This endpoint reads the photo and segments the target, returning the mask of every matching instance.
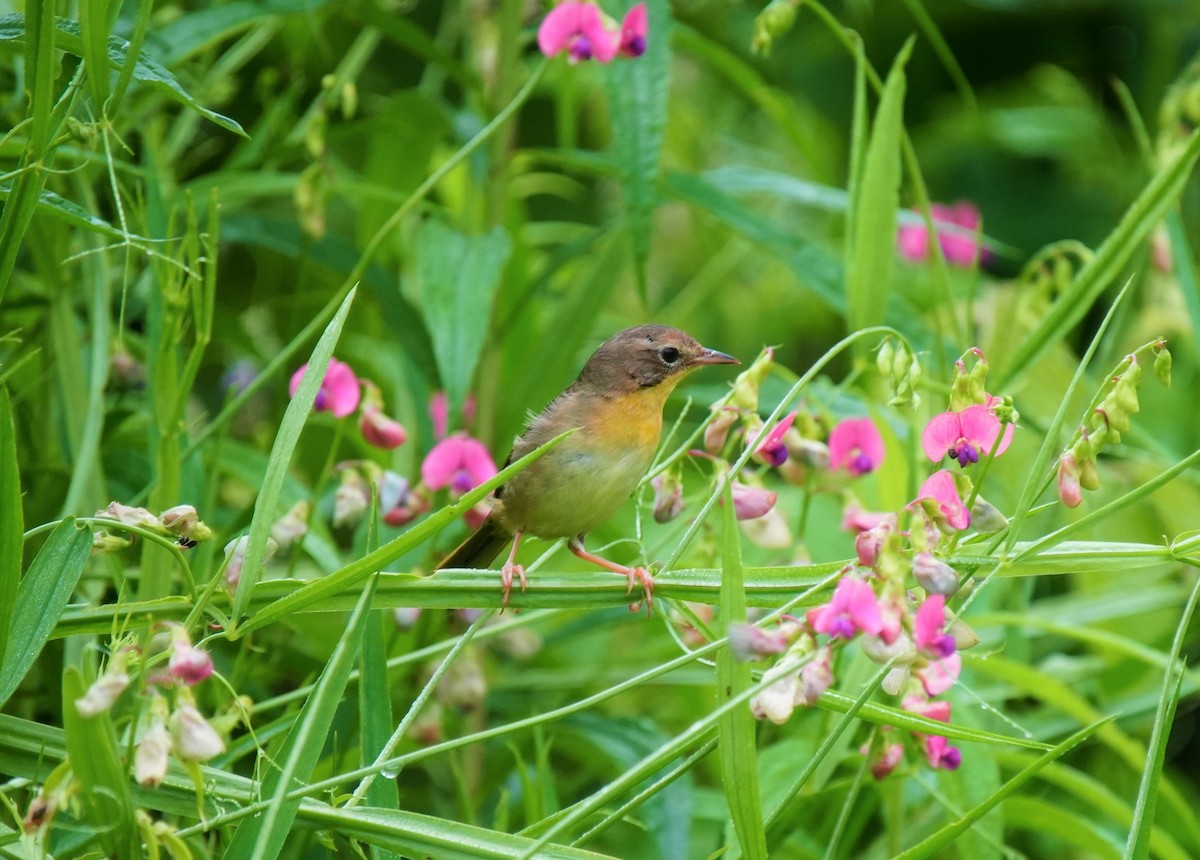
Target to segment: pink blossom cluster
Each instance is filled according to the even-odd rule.
[[[994,509],[973,520],[971,507],[983,504],[966,472],[988,458],[1003,454],[1011,442],[1016,415],[1009,404],[985,391],[986,360],[974,349],[958,362],[951,390],[951,409],[933,417],[924,428],[921,445],[931,462],[939,464],[948,457],[958,464],[955,469],[937,469],[925,480],[915,499],[899,512],[865,512],[851,496],[846,504],[843,527],[855,535],[855,559],[845,567],[828,602],[808,610],[803,619],[785,617],[773,630],[731,630],[730,645],[741,657],[782,654],[764,676],[769,683],[751,702],[755,715],[779,723],[786,721],[795,707],[813,705],[836,680],[835,663],[839,650],[855,640],[871,660],[891,666],[882,688],[900,698],[903,709],[940,722],[950,722],[951,703],[938,698],[955,684],[961,669],[960,649],[975,644],[976,636],[954,616],[949,604],[959,590],[960,574],[941,557],[957,542],[957,536],[970,527],[980,531],[1003,519]],[[849,424],[842,439],[829,438],[830,460],[853,474],[860,464],[875,466],[876,432],[870,423]],[[956,769],[961,762],[961,751],[940,734],[933,732],[914,736],[931,768]],[[882,779],[903,760],[903,744],[886,741],[870,750],[872,773]]]
[[[593,59],[605,65],[618,57],[637,58],[646,51],[648,30],[647,8],[642,2],[629,10],[619,27],[593,3],[567,0],[553,7],[539,26],[537,37],[539,49],[548,58],[565,52],[571,64]]]

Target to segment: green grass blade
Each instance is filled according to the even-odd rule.
[[[9,633],[19,586],[23,553],[23,510],[19,466],[11,399],[6,387],[0,384],[0,666],[3,666],[9,641]]]
[[[232,620],[235,627],[252,599],[260,574],[270,529],[278,514],[278,501],[292,456],[356,294],[356,289],[351,289],[315,346],[308,363],[308,368],[285,412],[273,445],[261,489],[255,504],[241,577],[234,599]]]
[[[136,829],[127,773],[119,755],[117,738],[111,717],[107,712],[91,718],[80,716],[74,703],[86,693],[86,684],[77,668],[69,667],[63,675],[63,718],[67,754],[79,786],[87,819],[110,857],[135,857],[140,855],[138,833]]]
[[[1075,733],[1050,750],[1007,782],[993,795],[967,812],[961,817],[899,855],[895,860],[913,860],[933,856],[938,851],[948,846],[959,836],[971,828],[973,824],[1014,793],[1037,774],[1040,770],[1055,761],[1087,739],[1099,729],[1110,722],[1112,717],[1089,725]]]
[[[273,769],[263,782],[262,796],[270,800],[265,811],[240,825],[224,856],[228,859],[278,857],[299,809],[300,801],[285,798],[289,791],[308,782],[319,760],[361,645],[364,621],[371,612],[371,600],[375,590],[373,579],[364,590],[335,649],[276,759],[280,764],[280,770]]]
[[[911,38],[898,54],[886,81],[870,138],[863,159],[860,187],[849,189],[853,207],[849,214],[848,230],[849,234],[846,282],[849,327],[854,330],[880,324],[886,319],[893,265],[901,171],[900,149],[903,132],[903,110],[906,82],[904,68],[914,45]],[[860,341],[860,349],[864,355],[868,344]]]
[[[626,206],[626,221],[633,247],[636,280],[643,305],[647,305],[647,281],[645,269],[653,233],[653,216],[658,203],[660,164],[667,113],[667,97],[670,72],[670,40],[671,19],[667,0],[647,0],[648,32],[645,54],[632,62],[614,62],[604,68],[603,76],[609,98],[616,154]],[[627,8],[633,3],[622,3]]]
[[[90,528],[76,526],[74,519],[67,518],[54,530],[34,560],[17,590],[9,630],[8,644],[0,672],[0,706],[7,702],[37,658],[69,600],[91,552],[92,536]]]
[[[1029,371],[1036,360],[1054,344],[1059,343],[1084,316],[1105,288],[1115,279],[1145,236],[1162,218],[1179,197],[1200,153],[1200,133],[1194,133],[1174,161],[1154,176],[1139,196],[1127,210],[1115,230],[1107,237],[1094,256],[1082,269],[1018,347],[1008,364],[998,370],[995,390],[1005,390]]]
[[[1165,676],[1134,810],[1134,816],[1123,856],[1128,860],[1143,860],[1149,856],[1156,807],[1167,745],[1180,697],[1185,665],[1180,659],[1183,643],[1200,595],[1200,576],[1197,576],[1189,599],[1177,627],[1170,654],[1170,662]]]
[[[104,112],[110,89],[110,67],[107,55],[108,25],[108,0],[80,0],[78,11],[80,28],[82,37],[82,53],[86,70],[87,86],[94,102],[94,110],[98,116]]]
[[[418,267],[424,316],[431,335],[440,378],[452,409],[457,413],[467,398],[487,335],[495,294],[511,251],[511,243],[506,231],[498,226],[483,236],[469,237],[434,219],[429,219],[422,227],[415,244],[419,248]]]
[[[755,860],[764,860],[768,857],[757,765],[756,720],[748,707],[730,709],[718,722],[719,763],[724,793],[741,851],[741,856]],[[730,624],[746,622],[746,600],[743,581],[743,568],[737,521],[730,488],[727,483],[724,494],[722,554],[723,571],[721,589],[721,634],[727,637]],[[717,699],[722,704],[753,686],[750,664],[739,659],[726,647],[717,657]]]

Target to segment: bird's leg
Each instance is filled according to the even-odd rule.
[[[635,581],[641,584],[646,598],[648,615],[652,613],[653,592],[654,582],[649,570],[640,566],[636,567],[624,566],[605,559],[589,552],[584,548],[581,536],[568,540],[568,547],[571,552],[578,557],[612,572],[626,576],[628,580],[628,587],[627,592],[631,594]],[[635,611],[639,604],[633,604],[630,608]]]
[[[522,592],[526,587],[526,576],[524,566],[514,563],[522,533],[521,531],[515,531],[512,546],[507,560],[501,570],[502,592],[502,602],[501,611],[507,607],[513,582],[514,575],[519,579]]]

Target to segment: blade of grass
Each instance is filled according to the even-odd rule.
[[[90,528],[77,526],[73,519],[65,519],[52,533],[34,560],[17,590],[9,630],[9,638],[0,672],[0,708],[6,703],[36,660],[68,602],[91,553],[92,535]]]
[[[285,412],[273,445],[260,491],[255,503],[241,576],[234,599],[231,618],[233,633],[251,601],[264,559],[267,539],[276,516],[278,500],[294,450],[328,366],[343,326],[356,294],[356,289],[352,288],[318,341],[310,357],[307,369]]]
[[[19,465],[11,400],[7,388],[0,384],[0,666],[4,665],[9,643],[9,632],[19,587],[23,553],[23,513]]]
[[[78,7],[79,22],[82,36],[82,53],[86,70],[87,85],[94,102],[94,110],[97,115],[103,114],[110,91],[110,68],[107,55],[108,25],[108,0],[81,0]]]
[[[723,789],[742,855],[755,860],[768,857],[757,765],[756,720],[748,707],[730,709],[718,722],[719,762]],[[743,568],[737,521],[730,487],[726,485],[724,493],[720,627],[721,636],[728,637],[731,624],[746,624],[746,600],[743,581]],[[753,686],[751,667],[726,647],[717,657],[717,702],[723,704]]]
[[[1185,638],[1200,595],[1200,576],[1197,576],[1188,602],[1177,626],[1170,654],[1170,660],[1165,677],[1134,809],[1134,815],[1123,855],[1127,860],[1143,860],[1149,856],[1156,807],[1167,745],[1179,701],[1185,666],[1180,656]],[[1200,564],[1193,563],[1194,567],[1200,568]]]
[[[263,782],[261,795],[269,801],[262,813],[239,826],[224,855],[228,859],[278,857],[300,806],[300,800],[289,800],[287,794],[297,785],[304,785],[310,778],[319,760],[361,644],[365,618],[369,615],[376,582],[373,578],[363,591],[358,603],[347,622],[346,628],[278,756],[281,766],[279,770],[272,770]]]
[[[916,860],[934,855],[938,851],[947,846],[996,806],[1012,795],[1043,768],[1052,763],[1087,739],[1099,729],[1111,721],[1111,717],[1087,726],[1064,740],[1002,786],[1000,790],[955,821],[949,824],[899,855],[895,860]]]

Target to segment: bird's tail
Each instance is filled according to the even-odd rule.
[[[487,567],[512,539],[511,534],[497,522],[489,516],[478,529],[471,534],[437,566],[438,570],[449,568],[474,569]]]

